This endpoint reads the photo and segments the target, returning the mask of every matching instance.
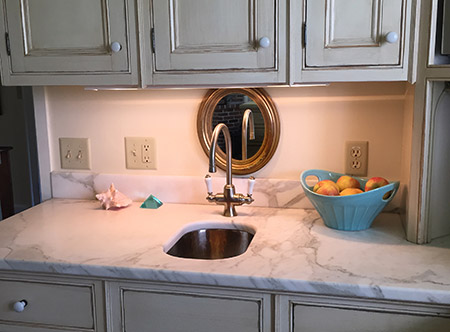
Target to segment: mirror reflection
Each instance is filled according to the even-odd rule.
[[[230,131],[231,142],[232,173],[239,175],[252,174],[266,165],[275,153],[280,138],[280,123],[278,113],[274,103],[263,89],[253,88],[230,88],[226,89],[213,89],[208,91],[201,103],[197,116],[197,133],[203,149],[209,159],[213,129],[220,123],[224,123]],[[227,160],[225,142],[221,132],[215,156],[216,165],[226,171]]]
[[[211,130],[213,130],[217,124],[222,123],[226,124],[229,129],[232,140],[232,158],[236,160],[245,160],[254,156],[259,150],[263,144],[265,131],[264,118],[257,104],[247,95],[240,93],[231,93],[221,98],[216,105],[212,117],[212,125]],[[225,141],[222,133],[219,137],[218,144],[222,151],[225,151]]]

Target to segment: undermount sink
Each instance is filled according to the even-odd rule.
[[[198,259],[220,259],[234,257],[242,254],[246,251],[254,236],[254,231],[232,228],[223,228],[216,226],[211,227],[202,227],[198,229],[187,231],[182,231],[179,238],[166,252],[169,255],[183,258]]]

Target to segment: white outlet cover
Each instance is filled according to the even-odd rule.
[[[59,138],[60,151],[61,169],[80,169],[89,170],[91,169],[90,156],[90,143],[89,138]]]
[[[156,140],[152,137],[125,137],[126,169],[141,169],[156,170]]]

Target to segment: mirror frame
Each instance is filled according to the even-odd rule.
[[[213,132],[212,124],[213,114],[216,106],[221,99],[229,94],[244,94],[251,98],[257,105],[263,117],[265,129],[264,138],[261,146],[257,152],[250,158],[243,160],[232,159],[232,173],[240,175],[250,174],[259,170],[267,164],[274,154],[278,145],[280,137],[280,122],[278,113],[272,100],[264,90],[259,88],[231,88],[227,89],[213,89],[208,91],[201,104],[197,116],[197,133],[202,147],[208,158],[211,144],[212,130]],[[216,163],[219,168],[226,171],[226,154],[217,146],[216,153]]]

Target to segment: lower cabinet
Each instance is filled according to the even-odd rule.
[[[140,332],[184,332],[188,331],[197,332],[227,332],[231,331],[242,332],[272,332],[271,317],[272,308],[270,295],[241,291],[214,290],[205,288],[188,286],[164,286],[158,285],[128,284],[118,283],[111,292],[113,309],[113,331]]]
[[[370,332],[391,332],[396,331],[419,332],[445,332],[450,331],[450,307],[445,306],[411,303],[403,303],[383,301],[351,300],[331,297],[311,296],[298,297],[286,296],[281,296],[278,309],[280,320],[280,332]]]
[[[87,281],[83,279],[42,277],[38,276],[13,274],[0,275],[0,332],[26,332],[31,331],[35,332],[48,331],[107,331],[104,317],[104,294],[101,281]]]
[[[106,280],[24,273],[5,272],[0,272],[0,332],[63,332],[67,331],[88,332],[398,332],[450,332],[450,305],[392,301],[305,294],[280,294],[228,288],[170,283],[142,282],[123,280]]]

